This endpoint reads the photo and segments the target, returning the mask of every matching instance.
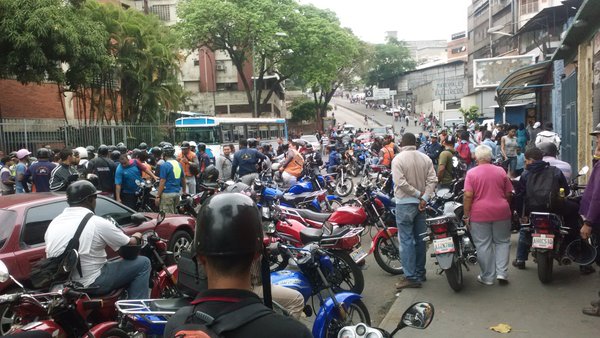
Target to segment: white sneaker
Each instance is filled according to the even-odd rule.
[[[480,275],[477,276],[477,281],[482,284],[487,285],[489,286],[495,284],[492,282],[487,282],[482,279]]]

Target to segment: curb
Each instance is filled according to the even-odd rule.
[[[342,107],[347,110],[361,116],[362,117],[364,117],[364,113],[355,110],[355,108],[344,105],[346,104],[341,104],[336,102],[335,104],[338,106]],[[379,121],[377,119],[369,118],[370,119],[380,126],[384,126],[386,124],[383,124]]]

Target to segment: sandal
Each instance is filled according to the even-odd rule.
[[[597,307],[587,307],[582,309],[583,314],[589,315],[592,316],[600,317],[600,307],[596,306]]]

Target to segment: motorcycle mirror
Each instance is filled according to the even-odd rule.
[[[3,283],[9,280],[10,279],[10,275],[7,267],[4,262],[3,263],[0,259],[0,283]]]
[[[396,329],[392,334],[405,327],[410,327],[418,329],[423,329],[427,328],[430,324],[434,316],[434,308],[432,303],[424,302],[418,302],[409,307],[404,313],[401,318],[401,320]]]
[[[581,169],[578,174],[580,175],[578,176],[583,176],[587,174],[589,170],[589,167],[587,165],[582,168]]]
[[[162,210],[160,211],[159,211],[156,222],[156,226],[160,225],[165,219],[166,216],[164,211]]]
[[[138,226],[142,224],[146,221],[146,217],[141,213],[135,213],[131,215],[131,222],[136,226]]]

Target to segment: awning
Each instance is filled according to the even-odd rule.
[[[513,107],[519,107],[531,105],[536,103],[532,101],[533,102],[525,102],[510,104],[506,104],[505,106],[506,108]],[[500,108],[500,106],[498,105],[492,105],[487,108]]]
[[[496,90],[496,100],[500,106],[505,106],[512,100],[526,94],[534,93],[536,89],[547,86],[551,86],[553,84],[544,84],[543,82],[544,76],[551,66],[551,60],[538,63],[523,67],[516,70],[507,76],[499,85]]]

